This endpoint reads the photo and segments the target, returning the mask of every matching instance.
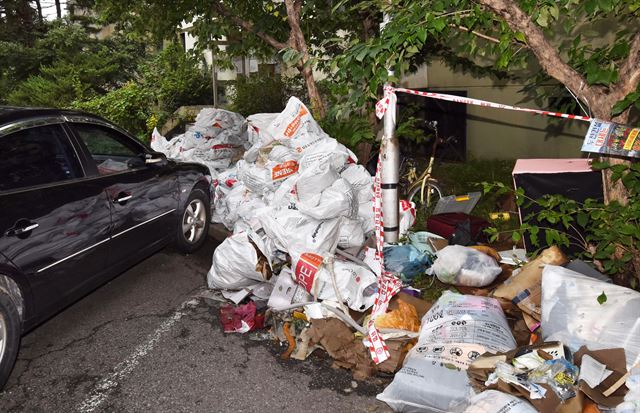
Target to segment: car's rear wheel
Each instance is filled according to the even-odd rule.
[[[20,319],[17,308],[7,293],[0,290],[0,390],[3,388],[10,375],[16,359],[20,343],[21,331]]]
[[[202,246],[206,240],[209,228],[210,220],[210,201],[207,195],[202,189],[196,188],[191,193],[181,213],[181,218],[178,227],[178,231],[176,243],[178,249],[183,252],[188,253],[194,252]]]

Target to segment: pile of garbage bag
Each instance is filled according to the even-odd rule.
[[[640,292],[614,285],[582,261],[569,261],[558,247],[547,248],[524,264],[486,246],[448,245],[447,236],[424,232],[408,233],[409,242],[376,250],[373,179],[351,151],[324,132],[301,101],[292,97],[282,113],[243,116],[219,109],[204,109],[186,133],[168,141],[155,131],[151,146],[173,158],[201,162],[209,167],[215,188],[213,222],[224,226],[230,234],[215,250],[207,278],[208,287],[221,293],[220,321],[226,333],[247,333],[268,329],[266,336],[282,345],[281,358],[303,360],[320,348],[332,358],[334,366],[351,370],[357,381],[377,375],[394,376],[378,398],[396,411],[477,413],[590,412],[640,413]],[[387,309],[375,314],[381,279],[389,272],[403,282],[402,289],[389,300]],[[433,302],[424,300],[412,283],[423,276],[451,288]],[[389,355],[377,364],[371,356],[371,325],[380,336]],[[415,223],[415,207],[404,200],[400,209],[403,234]]]

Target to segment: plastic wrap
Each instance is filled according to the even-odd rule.
[[[482,287],[491,284],[502,271],[494,259],[483,253],[473,249],[457,245],[452,245],[444,248],[436,253],[437,258],[432,267],[434,273],[440,281],[445,283],[463,286],[474,287]]]
[[[640,293],[630,289],[596,280],[559,266],[548,265],[543,269],[542,282],[542,324],[543,338],[547,341],[560,341],[576,352],[581,345],[587,345],[590,349],[625,348],[627,369],[640,361]]]

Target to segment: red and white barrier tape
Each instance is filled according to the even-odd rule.
[[[402,283],[397,277],[385,270],[384,265],[384,257],[383,253],[384,239],[381,181],[382,157],[380,154],[374,181],[374,199],[373,206],[376,240],[376,258],[380,263],[381,271],[378,280],[378,289],[367,328],[368,332],[369,348],[373,361],[377,364],[381,363],[390,357],[387,346],[375,326],[374,320],[377,316],[386,313],[390,299],[400,290]]]
[[[519,107],[470,98],[446,94],[431,92],[426,92],[403,88],[396,88],[387,86],[384,90],[384,97],[376,103],[376,116],[381,119],[391,103],[397,100],[396,92],[406,93],[420,96],[471,105],[474,105],[493,108],[525,112],[541,115],[586,121],[592,121],[593,119],[589,117],[535,109]]]

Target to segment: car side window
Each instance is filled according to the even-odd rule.
[[[61,125],[55,124],[28,128],[0,137],[0,191],[6,191],[53,183],[82,177],[83,173],[73,148]]]
[[[97,166],[100,175],[106,175],[136,169],[145,165],[142,156],[143,149],[134,143],[130,142],[129,138],[109,128],[99,125],[84,123],[75,123],[71,125],[85,144]]]

